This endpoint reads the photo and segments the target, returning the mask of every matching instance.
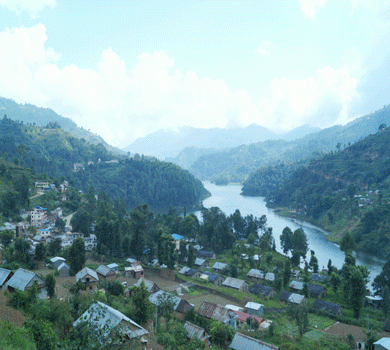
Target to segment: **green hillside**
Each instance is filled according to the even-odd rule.
[[[197,205],[208,194],[199,180],[177,166],[142,157],[136,160],[130,160],[112,155],[102,144],[92,146],[83,139],[79,139],[65,131],[56,123],[51,122],[44,127],[39,127],[14,121],[4,116],[0,121],[0,158],[12,161],[17,165],[22,165],[39,173],[46,173],[55,179],[66,179],[77,188],[86,191],[89,187],[93,187],[97,193],[101,190],[108,192],[114,200],[123,197],[130,206],[147,203],[152,207],[187,206]],[[73,171],[76,163],[80,164],[79,171]],[[113,160],[117,163],[106,163]]]
[[[281,189],[275,191],[269,197],[269,206],[278,207],[290,208],[285,214],[291,216],[296,216],[319,225],[332,232],[331,239],[338,242],[344,232],[350,231],[354,236],[359,249],[372,252],[381,257],[386,257],[390,252],[390,228],[389,224],[390,202],[390,150],[388,146],[390,142],[390,130],[386,129],[370,136],[343,150],[330,154],[311,162],[308,166],[299,168],[284,185]]]
[[[390,105],[388,105],[373,113],[357,119],[343,126],[337,125],[306,136],[297,140],[287,142],[279,140],[262,142],[249,145],[244,145],[228,150],[204,155],[198,158],[190,167],[190,171],[197,177],[203,180],[214,180],[220,177],[224,177],[229,181],[242,183],[248,178],[251,173],[256,171],[260,167],[282,163],[290,165],[294,167],[294,163],[298,162],[304,159],[311,159],[338,149],[343,149],[363,138],[378,131],[379,126],[384,123],[390,126]]]

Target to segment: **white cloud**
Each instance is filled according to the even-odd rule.
[[[265,40],[260,46],[260,47],[255,50],[257,52],[262,55],[269,56],[271,56],[271,54],[269,50],[271,46],[271,42],[269,40]]]
[[[303,13],[305,18],[312,21],[315,19],[318,13],[324,6],[327,0],[298,0],[301,9]]]
[[[33,18],[37,16],[46,6],[53,8],[57,5],[55,0],[0,0],[0,5],[7,7],[11,11],[15,12],[18,14],[25,11],[29,13]]]
[[[266,126],[287,130],[306,123],[317,126],[324,127],[328,127],[336,123],[344,123],[349,121],[349,108],[353,100],[359,97],[356,90],[358,83],[358,79],[350,77],[350,73],[346,68],[338,69],[334,69],[328,66],[317,70],[316,75],[305,80],[290,80],[286,78],[274,79],[271,83],[271,94],[261,102],[261,108],[264,119],[271,121]]]
[[[357,79],[352,77],[347,69],[335,69],[328,67],[318,70],[316,75],[306,80],[290,80],[286,78],[272,80],[269,96],[259,102],[250,98],[245,90],[234,92],[230,91],[223,80],[198,77],[196,73],[191,71],[183,72],[176,66],[174,60],[164,51],[140,54],[134,65],[130,67],[110,48],[104,50],[95,69],[82,69],[73,64],[62,67],[58,66],[59,55],[44,45],[47,39],[44,25],[39,24],[30,28],[12,28],[0,33],[0,46],[2,50],[0,57],[0,95],[21,102],[27,102],[54,109],[57,113],[75,120],[78,125],[97,133],[114,145],[126,146],[133,139],[159,129],[186,125],[203,128],[245,125],[256,123],[270,127],[287,129],[306,123],[325,127],[336,121],[341,122],[348,120],[348,110],[352,100],[358,97],[356,91]]]

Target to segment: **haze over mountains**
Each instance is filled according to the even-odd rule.
[[[303,125],[288,132],[283,134],[277,133],[257,124],[252,124],[246,127],[239,127],[227,129],[217,128],[204,129],[185,126],[179,127],[175,130],[171,128],[161,129],[155,132],[149,134],[144,137],[138,138],[128,146],[123,149],[126,152],[136,153],[155,156],[160,159],[168,159],[172,160],[182,151],[187,148],[193,148],[202,149],[202,154],[210,152],[210,149],[215,150],[227,149],[243,145],[247,145],[264,141],[280,139],[287,140],[293,140],[322,129],[308,125]]]

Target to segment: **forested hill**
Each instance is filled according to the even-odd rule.
[[[130,208],[146,203],[152,208],[158,210],[167,210],[172,206],[183,208],[185,206],[189,209],[199,206],[201,201],[210,195],[199,180],[195,179],[193,175],[174,164],[159,161],[153,158],[139,157],[124,160],[117,164],[96,164],[86,167],[84,171],[79,171],[74,178],[74,183],[76,187],[86,190],[92,186],[97,193],[103,190],[107,192],[112,198],[117,199],[123,197]]]
[[[63,117],[59,115],[51,109],[47,108],[42,108],[29,104],[19,104],[12,100],[0,97],[0,115],[2,116],[6,115],[9,119],[38,126],[44,126],[52,122],[57,122],[61,127],[65,131],[80,139],[85,139],[88,143],[96,145],[101,144],[107,149],[116,153],[122,153],[121,151],[108,144],[99,136],[83,128],[77,126],[75,122],[68,118]]]
[[[142,157],[137,160],[127,160],[113,156],[103,145],[91,145],[83,139],[79,139],[66,132],[56,123],[51,122],[46,127],[38,127],[14,121],[4,116],[0,121],[0,157],[42,173],[46,173],[57,179],[63,178],[69,181],[77,188],[87,190],[89,186],[93,186],[96,192],[100,190],[106,190],[115,199],[123,197],[129,205],[134,205],[146,203],[153,207],[160,207],[163,203],[168,206],[196,205],[208,194],[199,180],[177,166]],[[78,171],[74,171],[74,164],[79,164]],[[117,163],[106,163],[113,160]]]
[[[343,126],[339,125],[331,127],[290,142],[284,141],[269,141],[248,145],[244,145],[225,151],[216,152],[199,157],[190,168],[191,173],[203,180],[227,179],[225,181],[239,182],[243,182],[248,178],[249,174],[255,171],[262,166],[273,165],[280,163],[290,164],[305,159],[316,157],[320,154],[328,153],[337,149],[342,149],[369,135],[377,132],[380,125],[385,123],[390,126],[390,104],[375,112],[357,119]]]
[[[342,234],[350,230],[354,236],[359,248],[370,251],[384,258],[390,251],[390,203],[390,147],[390,130],[386,129],[368,137],[343,150],[330,154],[311,162],[308,166],[301,168],[293,174],[280,190],[276,190],[270,197],[270,205],[276,207],[286,207],[292,209],[289,215],[297,213],[299,217],[320,225],[334,233],[334,240],[339,240]]]

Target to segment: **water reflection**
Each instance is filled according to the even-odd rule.
[[[300,227],[304,229],[308,239],[309,249],[314,250],[319,263],[319,268],[326,268],[330,258],[333,265],[340,269],[344,262],[344,253],[340,251],[339,246],[331,242],[326,239],[327,232],[309,223],[279,216],[267,207],[262,197],[245,197],[240,195],[241,187],[236,185],[222,186],[217,186],[206,181],[204,185],[212,195],[202,203],[207,208],[217,206],[227,215],[232,214],[236,209],[240,210],[241,215],[245,216],[250,214],[259,217],[265,214],[267,217],[267,223],[268,227],[272,227],[277,249],[281,253],[280,238],[283,229],[287,226],[294,230]],[[366,266],[370,271],[370,282],[368,286],[371,288],[371,283],[377,274],[381,272],[384,261],[371,255],[360,252],[355,254],[357,264]],[[200,217],[200,212],[194,213]]]

